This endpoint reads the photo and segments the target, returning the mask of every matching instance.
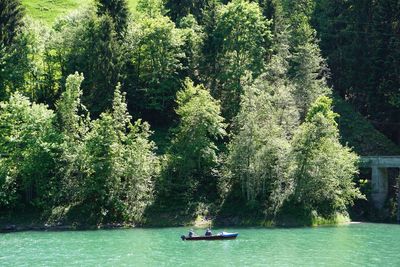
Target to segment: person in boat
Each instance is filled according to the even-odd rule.
[[[209,227],[206,231],[205,236],[212,236],[212,233]]]
[[[193,229],[190,229],[188,236],[188,237],[192,238],[191,237],[195,236],[195,232],[194,234]]]

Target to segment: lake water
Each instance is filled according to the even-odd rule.
[[[239,236],[236,240],[214,241],[181,241],[180,235],[186,234],[189,228],[138,229],[99,231],[53,232],[27,232],[4,234],[0,234],[0,266],[205,266],[381,266],[400,266],[400,225],[374,224],[351,224],[334,227],[279,229],[244,228],[234,229],[214,229],[214,233],[220,230],[239,232]],[[203,234],[203,230],[197,230],[197,234]]]

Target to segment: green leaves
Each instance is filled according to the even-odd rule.
[[[129,8],[126,0],[96,0],[97,6],[97,13],[100,15],[108,15],[112,18],[115,28],[116,32],[122,37],[128,25],[129,19]]]
[[[334,119],[336,115],[331,109],[332,100],[326,97],[320,97],[312,106],[307,116],[307,120],[300,127],[293,139],[293,144],[296,167],[294,179],[296,184],[295,195],[296,201],[300,202],[304,209],[310,212],[314,210],[319,214],[326,216],[331,216],[336,212],[345,212],[347,205],[353,204],[353,200],[362,197],[359,191],[355,186],[353,179],[358,172],[358,156],[348,148],[341,145],[339,141],[337,125]]]
[[[0,103],[0,152],[8,156],[0,159],[0,205],[4,208],[12,208],[23,203],[28,205],[32,205],[37,208],[43,208],[45,200],[49,200],[47,192],[51,187],[53,181],[49,179],[54,173],[53,172],[55,166],[54,155],[54,143],[57,141],[53,126],[54,113],[44,105],[32,103],[25,97],[17,92],[10,97],[9,101]]]
[[[80,87],[82,82],[84,78],[82,74],[75,73],[74,75],[70,75],[67,79],[66,84],[66,88],[59,99],[56,104],[57,110],[59,127],[65,135],[71,136],[73,138],[77,139],[83,136],[87,130],[88,125],[85,125],[84,116],[87,115],[80,112],[85,112],[86,108],[81,103],[81,98],[83,93]]]
[[[275,216],[281,212],[284,205],[295,205],[305,211],[309,216],[313,210],[323,216],[329,217],[338,212],[346,212],[346,207],[352,204],[354,199],[362,197],[352,180],[358,171],[357,163],[358,157],[348,148],[340,144],[337,126],[335,119],[337,114],[332,111],[332,100],[325,96],[319,97],[316,102],[312,104],[305,121],[299,126],[299,110],[296,106],[295,97],[289,92],[293,92],[293,86],[289,82],[269,74],[260,76],[253,85],[245,88],[245,93],[242,98],[241,109],[237,116],[233,136],[229,145],[229,152],[226,164],[227,173],[224,175],[231,179],[231,185],[239,184],[245,201],[248,205],[262,208],[267,216]],[[275,69],[272,65],[268,69]]]
[[[221,116],[219,102],[212,98],[208,90],[201,85],[195,86],[191,80],[186,79],[184,89],[178,92],[176,101],[178,105],[176,112],[180,118],[179,125],[174,130],[174,135],[171,146],[169,150],[170,158],[166,172],[168,176],[166,179],[170,179],[172,187],[168,188],[172,192],[185,195],[185,200],[189,200],[193,198],[192,192],[196,190],[200,190],[202,195],[206,197],[207,191],[204,191],[204,187],[214,186],[215,191],[216,181],[206,182],[208,177],[212,177],[213,168],[217,167],[218,161],[217,153],[218,149],[216,143],[218,140],[226,135],[224,120]]]
[[[77,209],[70,219],[96,224],[108,221],[123,220],[134,222],[140,222],[145,209],[151,202],[153,194],[153,182],[159,171],[158,159],[154,153],[155,147],[154,143],[149,140],[150,132],[148,124],[138,121],[132,126],[124,94],[120,90],[119,84],[114,91],[112,111],[102,113],[99,119],[93,121],[85,120],[90,123],[89,130],[81,134],[79,139],[65,138],[62,160],[60,163],[63,188],[63,200],[57,205],[77,207]],[[69,108],[58,109],[63,117],[79,119],[78,107],[80,102],[80,91],[79,87],[83,77],[76,74],[67,78],[67,91],[63,94],[58,106]],[[63,124],[63,134],[68,137],[71,131],[65,131],[70,124],[79,125],[78,120],[68,124]],[[69,110],[67,117],[64,110]],[[80,123],[80,128],[84,127]]]
[[[225,185],[224,191],[240,197],[235,200],[275,218],[287,203],[310,212],[328,215],[341,211],[360,195],[351,181],[356,171],[356,155],[338,143],[339,135],[326,80],[328,72],[311,21],[315,1],[250,1],[246,0],[220,1],[185,1],[139,0],[134,18],[130,18],[125,0],[96,0],[97,8],[75,13],[58,20],[51,30],[30,24],[20,31],[0,17],[0,39],[7,40],[7,46],[0,47],[0,81],[1,97],[10,99],[0,105],[0,149],[10,156],[0,159],[0,202],[10,208],[18,202],[42,208],[56,220],[84,221],[91,224],[119,221],[140,222],[146,209],[158,195],[173,203],[224,202],[225,195],[219,195],[218,185]],[[157,126],[171,127],[173,120],[178,119],[172,131],[172,138],[163,161],[156,155],[149,124],[140,120],[132,123],[132,116],[153,120]],[[56,107],[55,115],[46,105],[31,104],[34,99]],[[18,89],[30,96],[30,101],[19,93],[11,94]],[[20,15],[18,7],[13,19],[17,22]],[[381,85],[387,90],[391,83],[382,81]],[[396,101],[396,94],[389,94],[391,101]],[[221,153],[228,143],[227,155]],[[10,29],[5,38],[4,28]]]
[[[282,80],[269,81],[267,75],[262,75],[250,86],[245,87],[245,92],[242,98],[240,111],[237,116],[235,122],[234,134],[230,143],[227,163],[228,175],[233,176],[232,184],[239,183],[246,203],[258,205],[276,215],[283,202],[291,192],[291,172],[292,168],[290,139],[297,127],[299,118],[293,97],[290,93],[290,87]]]
[[[140,222],[145,209],[152,202],[154,181],[159,172],[158,157],[154,154],[155,144],[148,140],[151,134],[148,124],[138,121],[132,126],[124,95],[120,90],[120,85],[115,89],[112,112],[103,113],[98,120],[91,121],[81,101],[82,91],[80,87],[84,77],[77,73],[67,78],[66,89],[57,102],[57,116],[46,106],[32,103],[25,97],[18,93],[13,94],[7,102],[0,103],[0,151],[8,157],[0,157],[0,207],[9,209],[19,205],[33,206],[43,212],[50,213],[54,210],[51,220],[65,220],[95,224],[107,221],[122,220],[133,222]]]
[[[0,2],[0,48],[8,46],[12,43],[14,38],[18,34],[19,28],[22,24],[22,20],[24,13],[23,7],[18,0],[4,0]]]
[[[143,112],[147,110],[161,113],[165,111],[172,111],[173,100],[177,91],[180,87],[180,83],[178,74],[182,67],[180,60],[184,55],[181,49],[182,42],[181,33],[170,19],[160,15],[153,17],[141,17],[136,24],[130,27],[127,34],[128,38],[127,48],[130,62],[129,63],[133,70],[128,77],[129,98],[132,102],[137,104],[136,108]]]
[[[248,79],[255,78],[263,72],[264,68],[264,59],[269,48],[270,36],[271,32],[268,28],[268,23],[263,16],[259,7],[257,4],[242,0],[236,0],[222,7],[218,11],[216,27],[214,34],[217,41],[216,45],[219,49],[217,56],[217,61],[220,66],[219,85],[216,89],[218,95],[222,100],[224,112],[229,120],[237,113],[240,97],[243,91],[243,86]]]
[[[359,112],[370,121],[379,122],[379,129],[394,140],[393,136],[398,136],[399,111],[400,106],[399,97],[400,80],[398,79],[400,71],[400,38],[398,25],[400,25],[400,8],[397,0],[377,1],[336,1],[318,0],[313,18],[314,23],[318,32],[318,36],[321,40],[321,48],[331,70],[331,82],[338,94],[352,105]],[[368,148],[370,142],[374,142],[373,137],[363,145]]]

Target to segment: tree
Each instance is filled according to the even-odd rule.
[[[143,123],[139,120],[134,124],[129,126],[129,133],[126,140],[126,146],[124,158],[125,168],[122,188],[121,191],[121,197],[124,204],[124,218],[128,221],[141,222],[146,208],[153,203],[155,182],[160,173],[159,157],[155,153],[155,143],[149,140],[151,133],[149,124]]]
[[[31,69],[32,63],[29,57],[31,52],[31,48],[35,45],[31,39],[31,35],[27,32],[24,32],[17,35],[14,39],[12,44],[7,47],[0,47],[0,99],[6,99],[14,92],[18,89],[24,90],[27,81],[26,77]]]
[[[121,187],[121,182],[120,169],[118,169],[119,153],[122,148],[115,130],[113,127],[114,122],[110,113],[102,113],[98,119],[92,122],[92,129],[88,134],[86,143],[85,143],[88,155],[88,162],[90,167],[91,175],[84,180],[83,189],[82,202],[79,209],[91,224],[98,224],[107,221],[111,221],[120,219],[120,213],[119,206],[121,206],[118,194]]]
[[[204,10],[207,5],[209,1],[207,0],[198,0],[194,1],[186,0],[169,0],[165,1],[165,6],[168,11],[168,15],[174,22],[179,23],[181,19],[185,17],[190,14],[192,14],[197,20],[198,21],[202,21],[203,10]]]
[[[311,42],[297,47],[294,49],[291,61],[291,67],[288,74],[295,85],[294,93],[297,105],[300,111],[302,119],[304,117],[311,104],[321,95],[328,95],[331,93],[331,89],[327,85],[324,72],[326,72],[327,68],[323,59],[320,54],[320,51],[317,43]]]
[[[167,12],[165,9],[163,0],[138,0],[137,6],[136,9],[143,15],[153,18],[159,16],[165,16]]]
[[[121,86],[119,85],[115,88],[113,103],[112,116],[114,123],[113,127],[117,137],[117,142],[113,145],[116,158],[114,169],[115,173],[120,176],[120,187],[117,192],[121,211],[123,219],[132,222],[141,222],[144,213],[147,207],[152,203],[154,194],[154,185],[156,177],[159,175],[159,160],[155,152],[156,147],[154,142],[150,140],[151,133],[149,124],[138,119],[133,125],[131,122],[132,117],[128,112],[125,93],[121,93]]]
[[[23,92],[30,97],[32,101],[42,102],[40,100],[44,99],[43,81],[44,79],[44,67],[43,69],[44,62],[41,56],[44,47],[45,39],[48,33],[47,29],[38,23],[28,18],[26,18],[23,25],[20,26],[17,33],[14,37],[12,42],[7,46],[0,45],[0,98],[7,99],[13,92],[18,91]]]
[[[86,149],[86,142],[90,124],[90,118],[85,106],[81,102],[82,93],[81,85],[84,79],[82,74],[75,73],[74,75],[69,75],[66,81],[65,90],[56,103],[57,126],[61,137],[59,149],[60,151],[56,160],[57,164],[57,171],[56,176],[59,181],[58,191],[54,195],[54,202],[51,220],[60,221],[64,220],[70,209],[72,210],[81,204],[84,194],[84,183],[91,174],[89,162],[89,155]]]
[[[80,87],[84,79],[83,75],[76,72],[74,75],[68,76],[66,83],[66,89],[61,95],[60,99],[56,103],[58,119],[58,124],[61,131],[65,134],[75,139],[81,139],[87,129],[87,125],[85,125],[86,122],[82,116],[84,116],[86,112],[86,108],[81,102],[81,98],[83,93]]]
[[[359,191],[355,186],[353,178],[358,172],[357,164],[358,160],[358,156],[348,148],[341,145],[339,141],[339,137],[337,125],[335,121],[336,114],[331,109],[332,100],[328,97],[322,96],[312,105],[307,115],[306,120],[300,127],[293,139],[293,149],[297,166],[294,172],[295,185],[294,200],[309,214],[314,211],[318,214],[327,217],[334,215],[337,212],[346,212],[346,207],[354,202],[353,200],[362,197]]]
[[[122,58],[122,51],[121,46],[116,38],[111,18],[106,15],[99,18],[89,12],[76,18],[69,18],[60,25],[56,30],[62,35],[67,37],[60,42],[56,44],[54,53],[57,55],[57,60],[61,66],[61,72],[63,76],[61,82],[70,74],[76,71],[84,74],[85,78],[82,84],[83,89],[83,101],[94,117],[98,117],[101,112],[111,108],[112,105],[113,91],[118,81],[122,80],[121,74],[125,64],[124,58]]]
[[[107,15],[111,17],[115,27],[115,31],[117,32],[120,37],[124,34],[127,28],[129,20],[129,9],[128,4],[126,0],[96,0],[97,4],[97,11],[98,15],[102,16],[103,15]]]
[[[197,197],[204,196],[212,197],[212,192],[216,193],[216,180],[212,173],[213,169],[217,167],[218,162],[216,141],[220,138],[225,136],[225,127],[224,120],[221,116],[219,103],[211,97],[210,93],[201,85],[196,86],[188,78],[185,82],[185,88],[177,93],[177,107],[176,112],[180,118],[180,123],[174,131],[174,135],[171,146],[169,150],[169,161],[165,176],[166,188],[169,193],[171,198],[188,201],[194,197],[194,192],[199,192]]]
[[[0,158],[0,207],[9,209],[16,208],[32,207],[42,210],[52,201],[52,194],[55,184],[54,178],[55,164],[54,157],[55,153],[54,144],[57,138],[53,124],[54,114],[47,106],[39,104],[32,103],[18,92],[11,95],[8,101],[0,103],[0,152],[8,157]]]
[[[223,111],[229,120],[238,112],[240,97],[244,83],[249,78],[256,78],[262,73],[265,66],[264,58],[269,48],[269,42],[271,38],[266,19],[264,18],[258,5],[244,0],[236,0],[222,7],[219,11],[215,34],[219,41],[220,50],[218,54],[218,63],[221,67],[219,76],[218,77],[219,83],[216,94],[222,101],[223,105]]]
[[[202,55],[202,48],[204,40],[204,35],[203,28],[198,24],[193,15],[188,15],[180,20],[179,28],[181,29],[183,42],[183,50],[185,57],[181,60],[183,63],[183,70],[182,76],[189,77],[193,80],[198,81],[200,80],[200,73],[199,73]]]
[[[283,1],[283,13],[286,18],[282,23],[292,26],[289,39],[290,51],[292,55],[290,62],[290,67],[288,73],[289,77],[295,85],[294,95],[300,112],[301,118],[304,118],[311,104],[320,96],[330,94],[330,89],[326,83],[326,78],[328,70],[324,59],[322,58],[318,42],[316,38],[316,32],[311,25],[311,18],[314,7],[314,2],[308,0],[304,1]]]
[[[159,172],[158,159],[154,152],[155,146],[153,142],[149,141],[150,134],[149,125],[138,120],[133,126],[131,122],[131,117],[127,109],[125,94],[121,93],[119,84],[115,89],[111,112],[103,112],[97,120],[91,121],[88,116],[82,116],[83,107],[80,102],[82,76],[75,74],[67,79],[67,88],[58,102],[59,124],[63,135],[62,154],[59,158],[59,176],[61,180],[61,188],[57,195],[57,205],[53,211],[52,219],[58,221],[67,219],[76,222],[94,224],[117,221],[126,221],[137,223],[141,221],[145,209],[152,202],[154,181]]]
[[[180,87],[180,77],[179,73],[182,69],[182,65],[181,60],[184,56],[182,49],[183,44],[181,30],[175,28],[174,24],[169,18],[159,15],[155,17],[141,17],[134,26],[133,24],[127,34],[127,39],[126,48],[128,52],[128,64],[129,74],[124,85],[129,96],[130,110],[133,110],[145,117],[153,120],[157,117],[160,117],[160,121],[165,121],[169,116],[172,111],[173,101],[176,92]]]
[[[22,21],[24,14],[24,10],[19,0],[2,0],[0,3],[0,49],[8,46],[12,43],[14,39],[18,34],[19,30],[23,23]]]
[[[158,172],[158,160],[154,152],[154,143],[149,141],[150,132],[148,124],[137,121],[133,126],[130,122],[131,117],[128,112],[124,94],[121,94],[120,87],[115,88],[112,113],[103,112],[99,119],[92,123],[92,128],[88,135],[86,146],[88,151],[91,173],[85,182],[84,203],[91,219],[97,223],[105,221],[126,220],[137,222],[141,220],[145,209],[151,202],[153,194],[153,181]]]
[[[200,72],[202,81],[207,87],[211,89],[212,95],[216,94],[217,83],[218,73],[220,72],[219,67],[218,61],[219,45],[220,40],[216,34],[218,11],[220,8],[220,3],[216,0],[211,0],[206,7],[203,18],[201,22],[204,26],[204,40],[201,51],[202,55],[200,67]]]
[[[265,74],[259,77],[251,86],[247,86],[242,97],[240,110],[234,121],[233,136],[229,145],[229,151],[227,161],[228,176],[232,179],[233,190],[236,184],[240,186],[245,203],[254,207],[262,207],[268,215],[276,215],[282,205],[291,193],[293,185],[291,174],[293,168],[292,151],[290,141],[298,124],[299,115],[291,92],[293,88],[285,79]]]

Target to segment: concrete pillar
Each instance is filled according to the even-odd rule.
[[[385,168],[381,168],[374,166],[372,166],[372,198],[374,206],[379,209],[382,209],[384,205],[387,198],[388,192],[388,176],[387,169]]]

